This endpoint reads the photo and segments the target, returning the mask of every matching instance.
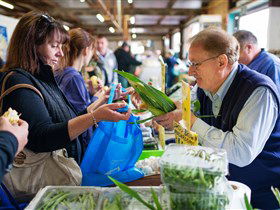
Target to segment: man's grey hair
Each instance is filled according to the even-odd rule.
[[[191,45],[192,46],[197,45],[195,46],[200,46],[207,52],[213,55],[213,56],[217,55],[224,54],[227,56],[228,60],[231,65],[238,61],[239,57],[239,49],[240,49],[238,41],[234,37],[223,30],[215,27],[210,27],[200,32],[192,38]]]
[[[248,44],[258,45],[258,42],[256,37],[252,32],[245,30],[240,30],[236,32],[233,35],[238,41],[242,49],[246,44]]]

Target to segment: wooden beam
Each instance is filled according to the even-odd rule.
[[[165,9],[156,8],[150,9],[125,7],[123,11],[123,14],[126,15],[182,15],[197,14],[201,14],[201,9]],[[100,6],[97,10],[96,4],[92,4],[96,6],[89,8],[67,8],[67,11],[71,12],[76,15],[95,15],[98,13],[100,13]]]
[[[156,8],[150,9],[135,8],[133,9],[128,8],[124,8],[124,14],[135,15],[189,15],[194,13],[196,14],[200,14],[201,10],[199,9],[164,9],[160,9]]]
[[[128,28],[128,24],[129,16],[127,15],[123,15],[123,39],[124,41],[128,41],[130,38]]]
[[[169,0],[169,1],[166,8],[167,9],[169,10],[172,9],[173,6],[177,0]],[[160,24],[162,21],[166,16],[167,15],[163,15],[162,17],[158,19],[157,24]]]
[[[104,0],[96,0],[96,3],[94,3],[90,0],[86,0],[86,1],[91,8],[96,8],[95,4],[98,3],[101,8],[103,12],[104,15],[107,15],[115,27],[118,31],[122,32],[123,30],[120,25],[116,20],[115,18],[108,9],[103,1]]]
[[[159,29],[163,28],[166,29],[164,28],[172,29],[179,28],[179,25],[163,25],[155,24],[151,25],[141,24],[129,24],[129,28],[139,28],[154,29]]]

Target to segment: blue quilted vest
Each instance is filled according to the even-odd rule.
[[[251,202],[255,208],[268,209],[279,208],[279,206],[271,191],[271,186],[280,187],[280,118],[278,114],[278,118],[275,126],[268,140],[267,141],[263,150],[255,159],[252,163],[244,167],[239,167],[229,163],[229,180],[241,182],[249,186],[252,191],[252,197]],[[201,118],[208,124],[224,131],[232,131],[232,129],[236,123],[240,112],[247,100],[255,89],[260,86],[266,86],[271,90],[278,101],[278,109],[280,112],[280,100],[276,85],[267,77],[250,69],[244,65],[239,64],[237,73],[229,89],[224,98],[217,118]],[[198,88],[197,96],[201,104],[200,115],[213,115],[212,108],[212,101],[207,97],[202,89]],[[251,113],[255,115],[259,113]]]

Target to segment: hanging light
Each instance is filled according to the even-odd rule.
[[[135,39],[137,38],[137,36],[134,32],[134,34],[132,34],[132,38]]]
[[[136,28],[132,28],[131,31],[132,33],[136,33]]]
[[[98,13],[96,16],[96,17],[100,22],[104,22],[105,19],[104,18],[101,14]]]
[[[135,24],[135,17],[133,16],[130,17],[130,22],[131,24]]]
[[[132,4],[133,2],[133,0],[127,0],[129,4]]]
[[[116,30],[112,27],[109,27],[109,31],[112,33],[116,32],[114,31]]]
[[[1,0],[0,1],[0,5],[4,6],[5,7],[10,9],[14,9],[14,6],[13,5]]]
[[[86,1],[84,0],[80,0],[81,3],[84,3]]]

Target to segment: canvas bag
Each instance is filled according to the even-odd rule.
[[[131,115],[128,121],[123,120],[118,122],[104,122],[106,121],[99,122],[98,126],[95,130],[88,146],[81,164],[81,169],[83,174],[82,185],[85,186],[107,186],[113,184],[107,176],[111,176],[119,181],[126,182],[138,179],[144,176],[144,174],[134,167],[135,164],[142,152],[143,146],[142,132],[138,125],[135,122],[140,118]],[[113,84],[108,101],[108,103],[112,103],[116,86]],[[130,104],[130,97],[128,97],[129,103]],[[123,109],[118,111],[124,111]],[[134,124],[130,123],[134,121]]]
[[[77,186],[81,184],[82,174],[79,166],[73,158],[68,158],[66,149],[62,149],[51,152],[35,153],[25,147],[15,158],[13,162],[13,166],[10,172],[5,175],[3,182],[7,187],[17,201],[22,202],[28,201],[33,198],[36,193],[42,188],[49,185],[62,185]],[[15,90],[21,88],[26,88],[31,89],[37,93],[44,100],[42,95],[38,89],[31,85],[27,84],[18,84],[10,88],[5,91],[5,85],[7,80],[14,72],[9,72],[2,81],[2,86],[0,100],[0,114],[3,115],[3,98],[10,93]]]

